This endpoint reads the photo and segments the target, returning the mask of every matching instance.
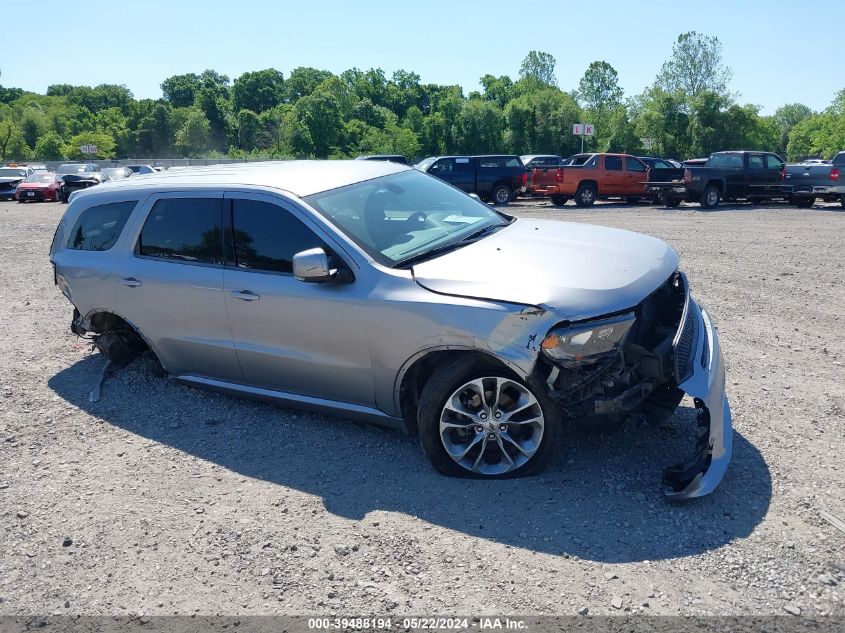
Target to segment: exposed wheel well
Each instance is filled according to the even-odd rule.
[[[720,193],[720,194],[724,194],[724,182],[717,180],[711,180],[705,185],[705,189],[710,186],[716,187]]]
[[[584,180],[580,181],[577,188],[580,188],[585,185],[589,185],[593,187],[597,192],[598,190],[598,185],[597,181],[593,180]]]
[[[470,356],[478,356],[478,363],[493,364],[498,366],[509,375],[515,375],[512,369],[494,356],[475,350],[436,350],[426,354],[414,361],[404,374],[400,387],[400,404],[402,415],[407,429],[411,434],[416,434],[418,430],[417,419],[417,411],[420,395],[424,386],[435,370],[445,365]]]
[[[101,354],[119,366],[126,364],[142,354],[149,352],[155,356],[142,334],[130,323],[116,314],[106,311],[101,311],[87,316],[87,327],[83,327],[81,319],[75,317],[72,329],[78,335],[92,334],[91,339]]]

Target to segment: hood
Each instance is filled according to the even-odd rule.
[[[17,176],[19,177],[0,177],[0,184],[7,184],[16,183],[20,182],[24,180],[24,177]]]
[[[594,225],[522,218],[486,238],[436,258],[413,266],[414,277],[421,286],[438,293],[537,306],[553,310],[568,320],[579,320],[624,310],[635,306],[656,289],[677,269],[679,257],[663,240],[633,232]]]

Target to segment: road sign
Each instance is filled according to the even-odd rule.
[[[584,127],[583,124],[573,124],[572,129],[573,136],[574,135],[581,135],[584,133],[583,130]]]
[[[82,145],[80,148],[81,153],[86,154],[96,154],[97,152],[97,146],[95,145]]]
[[[584,130],[583,134],[586,136],[591,136],[595,134],[595,129],[594,124],[584,124]]]

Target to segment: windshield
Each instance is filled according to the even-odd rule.
[[[410,170],[310,196],[304,199],[377,261],[385,265],[395,266],[432,250],[456,244],[470,235],[487,228],[508,223],[504,218],[488,206],[439,180],[415,170]]]
[[[421,171],[425,171],[436,161],[437,157],[431,157],[424,159],[413,166],[417,169]]]
[[[63,164],[58,167],[56,171],[57,174],[65,174],[86,173],[86,166],[77,164]]]
[[[49,183],[53,182],[54,178],[53,174],[43,173],[38,173],[40,174],[35,174],[26,179],[24,182],[31,183]]]
[[[131,173],[131,171],[124,168],[109,168],[111,169],[106,169],[102,172],[105,177],[110,180],[124,179],[129,176],[127,172]]]
[[[0,177],[22,177],[26,176],[26,171],[24,170],[13,168],[0,168]]]

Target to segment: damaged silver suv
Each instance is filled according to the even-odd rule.
[[[563,425],[572,420],[624,419],[632,415],[670,416],[686,393],[695,398],[701,433],[689,461],[664,471],[664,495],[678,500],[706,495],[719,484],[730,460],[732,431],[722,357],[712,321],[692,298],[675,251],[658,239],[618,229],[508,216],[434,177],[395,163],[367,161],[298,161],[185,169],[106,184],[75,194],[59,226],[50,251],[57,285],[74,306],[73,332],[91,338],[107,359],[120,364],[149,349],[173,378],[188,384],[394,426],[416,433],[436,469],[448,475],[497,478],[536,473],[554,456]]]

